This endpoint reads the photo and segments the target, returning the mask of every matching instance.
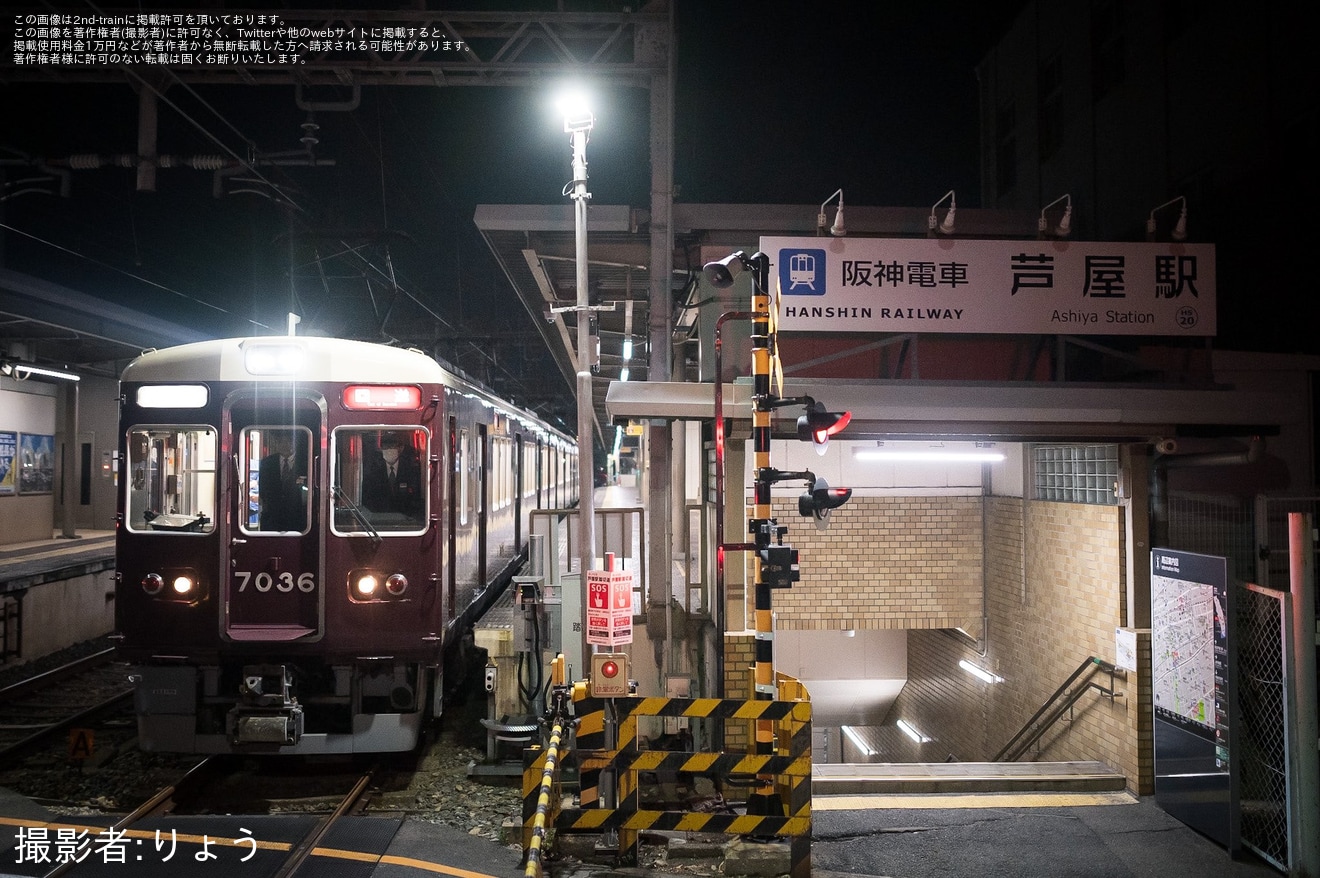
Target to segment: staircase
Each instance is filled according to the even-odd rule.
[[[991,762],[817,764],[813,766],[813,794],[825,795],[1026,792],[1118,792],[1126,789],[1126,778],[1099,761],[1049,762],[1019,762],[1054,724],[1070,714],[1075,703],[1090,689],[1109,699],[1122,695],[1115,691],[1115,677],[1124,674],[1113,664],[1093,656],[1086,658],[996,755]],[[1108,687],[1092,680],[1096,674],[1108,674]]]

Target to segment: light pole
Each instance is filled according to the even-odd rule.
[[[587,189],[586,143],[594,122],[594,115],[581,100],[562,103],[565,131],[571,135],[573,179],[565,191],[573,200],[575,208],[577,349],[576,372],[579,495],[579,559],[583,614],[582,641],[583,672],[589,665],[590,649],[586,642],[587,574],[594,566],[594,461],[592,431],[593,411],[592,369],[595,353],[590,330],[591,308],[588,295],[587,205],[591,196]]]

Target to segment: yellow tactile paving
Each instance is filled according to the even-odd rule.
[[[816,796],[811,803],[814,811],[901,809],[966,809],[1094,806],[1137,804],[1138,800],[1127,792],[1106,792],[1101,793],[1004,793],[967,795],[949,794],[915,795],[862,795]]]

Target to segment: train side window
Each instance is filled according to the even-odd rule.
[[[209,426],[150,425],[132,427],[128,434],[128,473],[126,484],[125,522],[130,532],[210,533],[215,527],[217,496],[217,431]]]
[[[332,494],[334,498],[333,532],[339,535],[376,532],[382,535],[418,534],[427,527],[430,472],[428,431],[418,426],[339,427],[333,434]]]
[[[309,465],[311,446],[311,432],[307,428],[287,425],[248,426],[241,433],[244,482],[246,489],[242,530],[247,533],[306,533],[309,527],[311,499],[311,481]]]

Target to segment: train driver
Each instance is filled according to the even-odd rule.
[[[304,531],[307,525],[307,504],[308,496],[306,468],[306,456],[295,451],[297,445],[295,435],[292,431],[274,430],[266,436],[266,453],[259,463],[259,526],[262,531]]]
[[[387,431],[380,439],[380,455],[370,457],[365,461],[362,497],[363,505],[374,512],[393,512],[416,518],[423,512],[420,463],[413,445],[397,433]]]

